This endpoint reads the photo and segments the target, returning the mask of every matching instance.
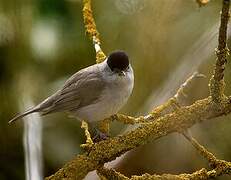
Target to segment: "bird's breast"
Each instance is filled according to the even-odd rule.
[[[105,114],[111,114],[108,116],[110,116],[117,113],[127,101],[132,92],[133,86],[133,82],[127,79],[126,81],[126,78],[124,82],[118,82],[113,83],[106,88],[102,96],[103,100],[102,101],[108,112]]]
[[[123,106],[127,101],[132,92],[133,86],[133,75],[132,78],[128,77],[124,77],[124,79],[115,79],[111,80],[105,85],[105,89],[102,92],[99,98],[92,104],[84,107],[77,110],[76,115],[81,119],[87,120],[89,122],[93,122],[97,121],[102,120],[111,116],[112,115],[116,114]]]

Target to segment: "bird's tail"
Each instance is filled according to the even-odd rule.
[[[55,112],[53,108],[53,104],[56,100],[56,96],[59,95],[59,90],[58,92],[49,97],[36,106],[31,108],[27,110],[21,114],[19,114],[17,115],[8,122],[10,124],[14,122],[19,119],[20,119],[29,114],[36,112],[41,112],[43,116],[44,115],[48,114],[52,112]]]
[[[23,118],[23,117],[28,115],[29,114],[36,112],[40,111],[39,110],[39,108],[38,107],[35,107],[31,108],[21,114],[19,114],[12,118],[8,123],[10,124],[14,122],[19,119]]]

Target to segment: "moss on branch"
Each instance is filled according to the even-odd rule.
[[[100,47],[100,43],[99,32],[97,30],[95,21],[93,17],[93,13],[91,7],[91,0],[83,0],[83,18],[86,31],[86,32],[92,40],[95,46],[96,56],[96,63],[99,63],[105,60],[106,56],[103,51],[102,51]]]
[[[220,103],[225,96],[224,93],[225,86],[224,77],[224,73],[225,65],[227,61],[227,57],[229,54],[229,50],[227,46],[227,31],[228,23],[230,15],[229,11],[230,5],[230,0],[223,0],[222,10],[221,14],[220,23],[219,33],[218,42],[218,46],[216,50],[215,50],[217,57],[213,75],[211,78],[210,83],[210,93],[215,103]]]
[[[208,169],[203,168],[192,173],[184,173],[176,175],[172,174],[166,174],[158,175],[156,174],[152,175],[147,173],[140,176],[133,176],[130,178],[129,178],[118,172],[112,169],[100,168],[98,171],[98,173],[101,179],[105,179],[122,180],[206,180],[218,177],[219,176],[222,174],[230,174],[231,172],[231,166],[230,162],[223,161],[223,164],[211,170],[206,170]]]
[[[91,0],[83,0],[83,18],[85,26],[86,32],[93,41],[93,37],[95,37],[95,41],[100,42],[99,35],[98,31],[97,31],[95,22],[94,20],[92,11],[91,6]]]
[[[219,160],[210,152],[203,146],[198,143],[195,139],[184,133],[185,134],[183,134],[186,139],[192,144],[199,153],[202,156],[208,161],[210,166],[213,167],[217,167],[218,163],[219,165]]]
[[[99,168],[99,174],[101,178],[101,179],[105,179],[122,180],[205,180],[209,178],[209,172],[204,168],[202,168],[202,169],[190,174],[183,173],[183,174],[176,175],[172,174],[168,174],[156,175],[158,174],[151,175],[147,173],[140,176],[133,176],[130,178],[127,177],[112,169],[101,168],[100,170]]]
[[[208,170],[204,168],[201,169],[192,173],[185,173],[177,175],[169,174],[156,175],[156,174],[152,175],[148,174],[147,173],[140,176],[133,176],[129,178],[118,172],[112,169],[101,168],[97,171],[101,179],[107,179],[128,180],[149,180],[147,179],[154,180],[202,180],[206,180],[208,179],[217,177],[223,174],[230,174],[231,172],[231,163],[223,160],[218,159],[210,152],[204,147],[198,143],[195,139],[185,133],[184,132],[184,137],[188,140],[205,159],[207,159],[212,170]]]
[[[181,86],[177,91],[175,95],[171,98],[166,101],[166,102],[159,106],[154,108],[151,112],[151,113],[146,116],[140,116],[136,118],[132,117],[127,115],[119,114],[116,115],[111,117],[111,121],[115,120],[121,122],[125,124],[130,124],[147,123],[148,121],[157,119],[169,113],[178,108],[180,108],[180,103],[179,99],[186,96],[184,92],[185,88],[196,78],[206,77],[204,75],[197,72],[194,72]]]
[[[229,0],[223,0],[223,6],[221,16],[221,23],[219,31],[219,44],[217,50],[217,59],[213,75],[210,82],[210,89],[211,97],[210,97],[197,101],[191,105],[182,107],[177,104],[173,112],[162,113],[168,108],[177,102],[176,97],[171,98],[167,103],[160,106],[147,116],[143,117],[143,116],[137,118],[118,114],[116,118],[125,122],[133,124],[137,122],[142,122],[142,124],[136,129],[124,135],[115,137],[92,145],[88,152],[77,156],[65,165],[53,175],[46,178],[47,180],[60,179],[83,179],[90,171],[98,169],[102,177],[110,179],[130,179],[123,175],[113,170],[109,170],[102,168],[105,163],[113,160],[124,153],[139,146],[167,135],[174,132],[183,132],[197,123],[209,120],[219,116],[225,115],[231,112],[231,97],[226,97],[224,94],[224,66],[227,60],[228,50],[226,45],[227,27],[229,16]],[[216,167],[209,171],[205,169],[202,169],[191,174],[187,174],[173,175],[169,174],[157,175],[153,175],[145,174],[141,176],[133,176],[131,179],[207,179],[211,177],[216,177],[222,174],[230,174],[231,170],[231,163],[221,160],[215,162]],[[91,0],[83,0],[83,14],[86,31],[92,39],[94,43],[96,51],[96,63],[100,62],[106,58],[100,47],[99,33],[97,31],[91,8]],[[204,150],[202,147],[198,146],[200,150]],[[211,155],[206,157],[216,158]]]
[[[134,130],[122,136],[118,136],[95,144],[92,146],[91,151],[87,154],[79,155],[62,168],[56,173],[52,176],[46,179],[60,179],[64,177],[68,177],[70,179],[81,179],[85,177],[87,173],[100,167],[105,163],[113,160],[117,157],[130,150],[138,146],[148,143],[149,141],[157,139],[174,132],[180,132],[191,127],[196,123],[211,119],[215,117],[227,114],[231,112],[231,98],[228,99],[221,104],[217,105],[218,104],[214,103],[210,97],[205,99],[197,101],[192,105],[190,106],[183,107],[170,114],[168,114],[154,121],[142,124],[141,126]]]
[[[85,137],[86,135],[86,144],[82,144],[81,147],[85,149],[87,151],[89,151],[93,145],[94,144],[91,138],[91,134],[90,136],[88,125],[87,122],[83,121],[82,122],[81,128],[84,129]]]

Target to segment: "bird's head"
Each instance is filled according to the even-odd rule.
[[[125,75],[125,71],[129,68],[129,59],[127,54],[123,51],[117,50],[119,51],[115,51],[110,54],[107,59],[107,63],[112,72],[119,73],[119,75]]]

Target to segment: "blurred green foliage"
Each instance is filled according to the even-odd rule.
[[[203,56],[198,49],[205,49],[203,53],[204,59],[194,68],[207,76],[207,79],[199,80],[191,87],[187,91],[188,96],[185,103],[189,104],[198,99],[208,96],[208,83],[212,70],[215,57],[214,52],[205,48],[215,45],[218,29],[213,27],[219,24],[219,14],[221,6],[221,1],[212,1],[206,6],[200,9],[194,0],[132,0],[128,1],[116,0],[97,0],[92,2],[96,23],[101,36],[103,52],[108,53],[116,49],[122,49],[128,52],[135,72],[135,88],[132,96],[122,112],[133,115],[146,113],[153,105],[157,105],[175,93],[176,89],[190,74],[192,64]],[[52,93],[72,74],[82,68],[95,63],[95,55],[92,43],[85,35],[82,19],[82,5],[80,0],[35,0],[31,1],[25,0],[0,0],[0,146],[0,179],[25,179],[24,157],[22,141],[23,125],[22,121],[12,126],[8,126],[7,122],[13,115],[19,111],[19,105],[22,101],[22,94],[26,92],[36,104]],[[126,175],[147,173],[170,173],[191,172],[207,165],[189,144],[179,135],[174,134],[139,148],[131,153],[121,164],[118,169]],[[79,145],[84,142],[84,137],[78,121],[69,118],[64,114],[60,113],[44,117],[43,134],[44,172],[46,176],[54,172],[76,154],[81,152]],[[227,160],[231,160],[231,143],[229,139],[231,126],[230,115],[216,120],[194,126],[192,131],[195,137],[219,157]],[[226,71],[227,94],[231,92],[231,68],[229,60]],[[115,122],[112,126],[112,134],[116,135],[127,127]],[[158,102],[150,99],[154,92],[159,93]],[[182,63],[186,64],[185,68],[180,69],[181,74],[175,72]],[[189,51],[196,58],[189,61],[185,57],[190,57]],[[172,76],[176,80],[169,80]]]

